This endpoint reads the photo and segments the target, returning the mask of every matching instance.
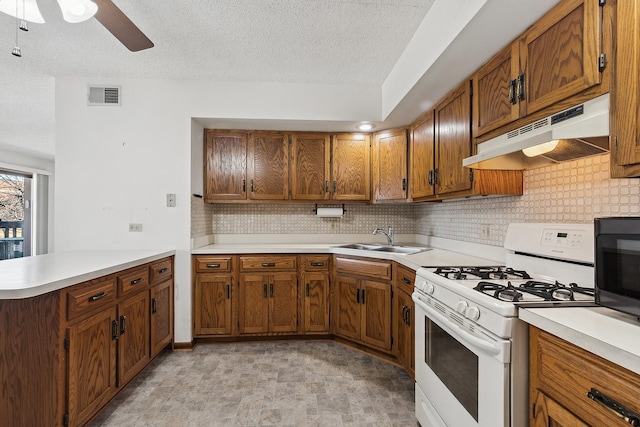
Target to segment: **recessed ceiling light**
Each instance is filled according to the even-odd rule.
[[[375,128],[375,125],[371,123],[362,123],[358,125],[357,124],[356,129],[363,131],[367,131],[371,130]]]

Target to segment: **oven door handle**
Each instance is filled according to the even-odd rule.
[[[435,321],[443,329],[452,336],[456,337],[461,341],[466,342],[492,355],[499,355],[502,350],[499,346],[493,345],[489,342],[476,337],[459,327],[450,321],[444,316],[423,302],[417,297],[413,296],[412,298],[419,307],[426,312],[429,318]]]

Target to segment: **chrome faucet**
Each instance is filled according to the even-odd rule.
[[[388,227],[388,231],[385,232],[382,228],[376,228],[372,233],[372,235],[380,234],[384,234],[387,239],[387,243],[389,246],[393,246],[394,242],[394,232],[393,227],[389,225]]]

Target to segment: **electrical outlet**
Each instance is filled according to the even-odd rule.
[[[167,194],[166,197],[166,203],[167,207],[176,207],[176,195],[174,194]]]
[[[482,237],[486,238],[490,236],[491,232],[490,225],[483,225],[481,229],[481,231]]]
[[[129,232],[142,232],[142,224],[140,223],[129,223]]]

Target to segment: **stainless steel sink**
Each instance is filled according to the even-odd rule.
[[[356,243],[354,244],[350,244],[338,246],[339,248],[383,252],[387,252],[405,254],[413,254],[430,250],[432,248],[418,247],[414,246],[392,245],[391,246],[387,245],[371,244]]]

